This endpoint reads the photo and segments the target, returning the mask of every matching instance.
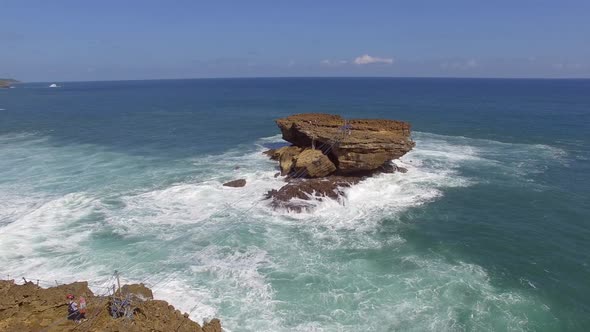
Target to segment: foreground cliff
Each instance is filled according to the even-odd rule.
[[[111,296],[104,297],[94,295],[85,281],[43,289],[30,282],[23,285],[17,285],[11,280],[0,280],[0,331],[96,331],[167,331],[218,332],[222,331],[219,320],[215,319],[202,326],[188,318],[188,314],[183,314],[165,301],[153,300],[151,290],[141,285],[129,285],[122,287],[123,293],[131,295],[133,319],[119,318],[112,318],[110,312]],[[88,302],[87,320],[77,323],[66,319],[67,313],[66,294],[73,294],[77,297],[84,296]]]
[[[278,162],[282,175],[286,177],[287,184],[278,190],[270,191],[267,196],[272,199],[272,206],[283,207],[293,210],[300,210],[307,205],[299,201],[313,198],[336,198],[342,194],[342,188],[355,184],[367,177],[384,172],[406,171],[396,166],[392,161],[399,158],[411,150],[416,144],[411,140],[410,123],[384,119],[356,119],[346,120],[338,115],[324,114],[297,114],[276,121],[284,139],[292,145],[264,152]]]

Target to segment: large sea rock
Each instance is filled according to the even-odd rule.
[[[415,144],[410,137],[410,124],[406,122],[382,119],[356,119],[346,120],[340,116],[327,114],[310,114],[293,115],[276,121],[282,133],[283,139],[300,148],[314,148],[319,149],[333,161],[339,174],[343,174],[375,170],[392,160],[401,157],[412,149]]]
[[[399,158],[411,150],[415,144],[411,139],[410,124],[406,122],[383,119],[354,119],[346,120],[339,115],[309,113],[293,115],[276,121],[282,133],[282,138],[293,145],[266,151],[271,159],[279,161],[281,175],[286,176],[287,183],[284,187],[268,192],[267,197],[272,198],[274,207],[282,207],[298,211],[305,207],[300,200],[322,197],[335,198],[343,194],[342,188],[356,184],[365,177],[380,173],[389,173],[406,170],[397,167],[391,160]],[[295,203],[291,202],[293,198],[300,199]]]

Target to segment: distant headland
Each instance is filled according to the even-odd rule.
[[[13,84],[20,83],[20,82],[14,79],[10,79],[0,78],[0,88],[10,88]]]

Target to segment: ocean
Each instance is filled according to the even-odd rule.
[[[143,282],[154,289],[155,297],[166,300],[198,321],[218,316],[226,331],[590,331],[590,80],[351,78],[270,78],[266,79],[213,79],[59,83],[61,88],[49,88],[49,83],[29,83],[0,91],[0,272],[3,278],[37,280],[44,286],[86,279],[96,294],[104,294],[113,282],[113,272],[118,269],[122,282]],[[345,200],[316,202],[314,210],[298,214],[272,210],[262,196],[269,190],[281,187],[282,179],[273,177],[278,166],[260,152],[283,143],[273,119],[306,112],[336,113],[346,118],[383,118],[411,121],[416,148],[396,162],[409,172],[379,175],[346,190]],[[248,180],[244,188],[224,188],[221,183],[240,178]]]

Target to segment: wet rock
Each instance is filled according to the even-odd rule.
[[[389,163],[386,163],[377,168],[376,171],[383,173],[393,173],[397,171],[397,166],[393,164],[388,162]]]
[[[336,199],[344,194],[343,189],[359,182],[362,178],[358,177],[340,176],[327,176],[329,177],[310,179],[303,179],[303,178],[292,180],[289,183],[277,190],[272,190],[267,193],[266,197],[272,200],[271,205],[275,208],[283,208],[299,212],[312,205],[296,200],[307,200],[311,198],[325,198]]]
[[[408,171],[408,169],[406,168],[397,166],[396,171],[402,173],[407,173]]]
[[[234,180],[223,184],[223,186],[232,187],[244,187],[246,184],[246,180],[244,179],[237,179],[239,180]]]

